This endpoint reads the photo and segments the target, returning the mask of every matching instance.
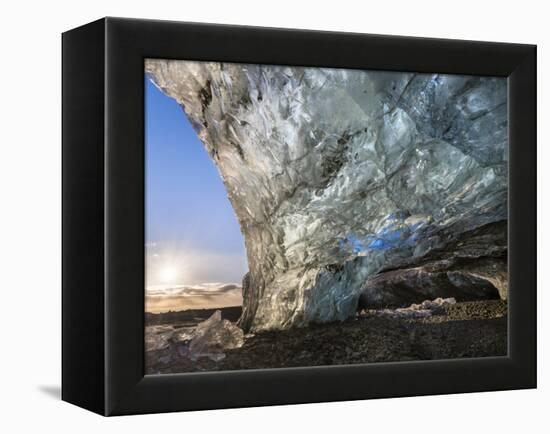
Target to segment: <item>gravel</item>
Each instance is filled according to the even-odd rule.
[[[507,302],[497,300],[461,302],[446,306],[440,314],[419,318],[400,318],[378,315],[369,311],[365,311],[344,322],[312,325],[304,328],[280,331],[266,331],[247,338],[242,348],[225,351],[225,359],[217,362],[204,358],[192,361],[180,355],[175,347],[146,353],[147,374],[272,368],[370,363],[498,356],[505,356],[507,352]]]

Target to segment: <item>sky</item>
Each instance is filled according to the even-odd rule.
[[[245,248],[239,226],[217,169],[202,145],[181,107],[171,98],[165,95],[145,76],[146,200],[146,284],[148,293],[164,288],[189,287],[191,292],[196,293],[197,285],[214,282],[239,284],[247,270]],[[206,285],[212,291],[214,287]]]

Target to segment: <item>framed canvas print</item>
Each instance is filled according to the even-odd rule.
[[[536,387],[536,48],[530,45],[445,40],[107,18],[63,33],[63,399],[103,415],[126,414],[528,388]]]

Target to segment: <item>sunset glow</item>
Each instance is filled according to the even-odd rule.
[[[159,280],[163,283],[167,284],[176,283],[176,279],[178,276],[178,270],[172,265],[163,265],[159,271]]]

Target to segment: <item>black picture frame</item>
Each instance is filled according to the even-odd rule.
[[[113,18],[105,18],[62,34],[63,106],[63,178],[62,399],[103,415],[114,415],[421,395],[488,391],[536,387],[536,46],[528,45],[262,28]],[[509,100],[509,307],[508,356],[485,358],[177,374],[144,376],[144,58],[221,61],[267,64],[335,67],[508,77]]]

